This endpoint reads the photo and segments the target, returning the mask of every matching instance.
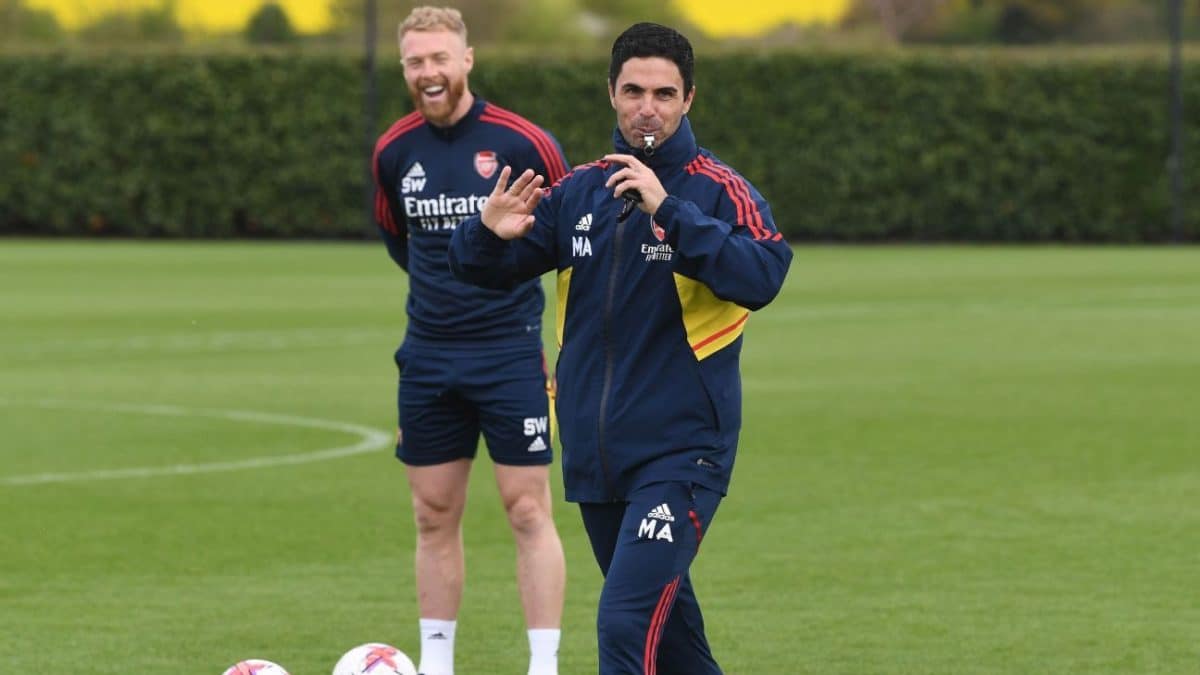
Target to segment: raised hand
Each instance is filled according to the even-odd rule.
[[[511,174],[511,167],[505,166],[501,171],[494,189],[484,205],[481,214],[481,220],[485,226],[500,238],[509,240],[525,236],[533,228],[534,218],[531,214],[545,192],[541,187],[544,180],[543,176],[535,174],[531,168],[526,170],[509,186],[508,181]]]

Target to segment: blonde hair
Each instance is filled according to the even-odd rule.
[[[423,31],[446,30],[456,33],[463,39],[464,44],[467,40],[467,28],[459,10],[449,7],[418,6],[414,8],[399,26],[398,37],[401,38],[410,31]]]

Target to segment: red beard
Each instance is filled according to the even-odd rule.
[[[456,109],[466,92],[466,86],[465,79],[452,81],[441,78],[419,82],[415,87],[410,86],[409,91],[416,110],[424,117],[435,124],[446,125],[450,124],[450,117]],[[440,101],[428,101],[422,91],[426,87],[439,84],[445,87],[445,96]]]

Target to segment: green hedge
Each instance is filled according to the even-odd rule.
[[[1167,179],[1166,66],[1157,60],[1075,59],[1030,61],[972,57],[774,53],[710,56],[697,64],[698,97],[691,116],[700,141],[754,182],[770,201],[778,224],[791,240],[874,241],[1156,241],[1170,238]],[[238,236],[359,237],[370,231],[365,222],[362,64],[344,56],[262,54],[88,57],[73,55],[0,56],[0,233],[213,237]],[[541,61],[488,59],[478,62],[471,83],[484,97],[536,120],[557,135],[574,164],[606,153],[614,118],[604,90],[606,62],[594,59]],[[389,62],[381,73],[383,112],[379,131],[408,109],[399,67]],[[1187,70],[1188,158],[1200,157],[1199,76]],[[1187,236],[1196,238],[1200,203],[1192,199],[1187,212]],[[1196,194],[1197,176],[1189,171],[1186,191]]]

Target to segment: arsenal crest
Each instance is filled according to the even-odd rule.
[[[665,239],[665,229],[657,223],[651,219],[651,228],[652,232],[659,242],[666,240]]]
[[[492,177],[495,173],[498,167],[498,160],[495,151],[478,151],[474,157],[474,167],[478,174],[485,179]]]

